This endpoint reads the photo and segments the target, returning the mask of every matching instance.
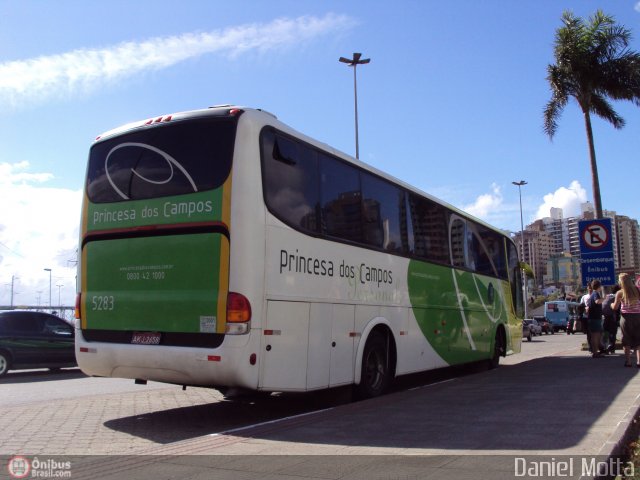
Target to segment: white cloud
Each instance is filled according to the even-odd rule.
[[[492,193],[484,194],[478,196],[474,203],[463,207],[463,210],[481,219],[488,221],[499,212],[503,210],[503,198],[500,187],[495,183],[491,185]]]
[[[11,302],[11,281],[14,276],[14,305],[36,305],[39,297],[43,306],[49,303],[49,273],[43,269],[51,267],[52,303],[57,305],[59,292],[62,303],[72,307],[75,295],[75,266],[68,261],[76,259],[81,201],[81,192],[46,186],[53,177],[51,173],[31,173],[27,161],[13,164],[0,163],[0,304],[7,305]]]
[[[563,217],[566,218],[580,215],[580,205],[587,201],[587,192],[576,179],[567,187],[560,187],[555,192],[547,194],[543,198],[544,202],[537,210],[536,218],[550,217],[550,208],[561,208],[563,211]]]
[[[276,49],[293,47],[321,36],[331,35],[350,28],[356,23],[346,15],[328,14],[323,17],[304,16],[296,18],[281,18],[265,24],[249,24],[203,33],[187,33],[179,36],[157,37],[141,42],[127,42],[103,49],[80,49],[61,54],[0,63],[0,99],[14,106],[26,102],[42,102],[49,98],[76,91],[94,91],[104,84],[136,75],[143,71],[163,69],[188,59],[211,53],[218,53],[233,57],[252,50],[262,53]]]
[[[634,9],[638,12],[640,12],[640,1],[635,4]]]

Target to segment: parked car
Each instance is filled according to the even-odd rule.
[[[540,325],[542,332],[542,333],[547,334],[551,333],[552,334],[556,333],[554,328],[546,317],[541,315],[536,315],[532,318]]]
[[[532,319],[526,319],[522,322],[528,324],[528,325],[529,326],[532,336],[542,335],[542,331],[541,327],[536,320]]]
[[[542,335],[542,328],[538,321],[534,319],[531,319],[531,325],[532,333],[539,336]]]
[[[530,325],[527,320],[523,320],[523,332],[522,339],[526,338],[529,342],[532,341],[532,335],[533,337],[530,327]]]
[[[74,342],[74,329],[71,325],[55,315],[42,312],[17,310],[0,311],[0,377],[6,374],[9,370],[33,368],[48,368],[53,369],[76,366]]]

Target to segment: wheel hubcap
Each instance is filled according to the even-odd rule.
[[[371,387],[375,389],[379,387],[383,377],[384,371],[384,366],[381,357],[374,352],[372,352],[367,359],[367,366],[366,370],[367,374],[367,382]]]

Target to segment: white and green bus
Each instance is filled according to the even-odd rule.
[[[308,391],[352,384],[363,397],[380,395],[396,376],[483,360],[496,367],[501,356],[520,351],[522,304],[519,263],[514,243],[502,232],[418,190],[288,127],[267,112],[241,107],[223,106],[164,116],[118,128],[98,137],[90,151],[82,212],[77,312],[76,354],[79,366],[89,375],[159,381],[181,385],[273,391]]]

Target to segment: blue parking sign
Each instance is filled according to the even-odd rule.
[[[579,228],[581,259],[581,269],[583,286],[586,286],[590,281],[598,279],[602,285],[610,286],[615,284],[615,268],[613,250],[612,230],[611,219],[604,219],[581,221],[579,223]]]

